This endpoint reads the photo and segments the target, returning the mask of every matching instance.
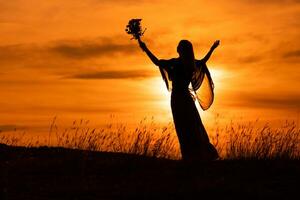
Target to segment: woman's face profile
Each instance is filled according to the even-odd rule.
[[[177,50],[177,51],[180,57],[193,51],[193,48],[191,42],[190,42],[187,40],[182,40],[178,43]]]
[[[179,41],[177,48],[177,51],[180,57],[182,54],[182,47],[183,49],[182,45],[183,47],[182,41]]]

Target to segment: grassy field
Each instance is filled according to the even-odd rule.
[[[99,130],[88,128],[88,122],[80,121],[75,123],[69,128],[62,130],[56,127],[54,119],[46,138],[28,138],[25,134],[10,135],[1,132],[0,139],[0,172],[0,199],[130,199],[195,199],[219,197],[221,198],[246,199],[270,198],[275,199],[289,199],[298,194],[298,188],[300,177],[300,158],[299,154],[300,140],[300,131],[293,122],[287,122],[279,128],[273,129],[269,125],[257,126],[255,122],[242,125],[232,123],[221,128],[216,126],[214,134],[210,135],[211,140],[216,146],[221,155],[219,160],[208,162],[200,162],[188,163],[180,161],[180,154],[177,141],[172,124],[162,126],[142,122],[134,129],[130,129],[123,125],[111,125]]]
[[[15,133],[0,133],[0,143],[6,144],[12,146],[36,147],[41,146],[63,147],[66,148],[105,152],[115,152],[132,154],[176,160],[181,160],[179,145],[173,125],[171,122],[165,125],[158,125],[152,120],[142,120],[135,128],[130,128],[123,124],[110,124],[103,128],[96,129],[89,127],[89,121],[80,120],[75,122],[69,127],[61,130],[56,124],[56,117],[50,125],[48,134],[42,136],[28,136],[24,133],[17,132]],[[232,123],[222,126],[216,125],[214,129],[208,133],[211,141],[217,149],[220,155],[220,159],[252,159],[256,160],[265,159],[300,159],[300,130],[296,123],[287,121],[277,128],[273,128],[267,123],[263,125],[258,125],[258,121],[244,123]]]

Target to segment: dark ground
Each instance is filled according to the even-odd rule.
[[[111,153],[104,153],[58,148],[33,148],[11,147],[0,144],[0,199],[26,199],[30,200],[39,199],[203,199],[217,197],[224,199],[293,199],[298,198],[300,189],[300,161],[287,160],[269,161],[232,160],[194,163],[189,164],[178,161],[159,159],[125,154]]]

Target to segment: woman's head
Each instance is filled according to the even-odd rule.
[[[189,53],[193,53],[193,47],[191,42],[187,40],[181,40],[178,45],[177,47],[177,51],[181,57],[182,56],[183,56]]]
[[[177,51],[179,55],[179,56],[188,72],[193,72],[195,69],[195,59],[194,54],[193,47],[191,42],[187,40],[181,40],[178,45],[177,47]]]

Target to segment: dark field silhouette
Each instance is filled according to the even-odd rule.
[[[231,160],[207,161],[188,163],[181,161],[154,158],[122,153],[109,153],[59,148],[41,147],[37,148],[11,147],[4,145],[0,145],[0,190],[1,199],[120,199],[198,199],[202,197],[212,198],[216,197],[238,199],[255,199],[259,198],[288,199],[298,195],[298,184],[300,176],[300,160]]]
[[[32,142],[36,139],[26,140],[22,138],[4,136],[4,131],[0,137],[0,142],[5,143],[11,146],[0,145],[0,183],[1,199],[129,199],[198,199],[198,197],[229,197],[235,199],[255,199],[259,198],[286,199],[298,194],[298,184],[300,176],[299,131],[294,123],[287,123],[277,129],[272,129],[266,125],[262,127],[256,127],[255,122],[247,125],[233,124],[223,127],[216,127],[216,135],[211,137],[214,144],[220,153],[222,159],[215,161],[202,161],[186,162],[181,160],[176,136],[171,134],[175,129],[170,125],[159,128],[152,125],[142,123],[131,132],[121,125],[115,128],[111,125],[102,130],[90,129],[85,122],[75,123],[68,129],[62,131],[53,123],[49,133],[50,141],[44,141],[48,144],[63,146],[69,148],[55,147],[34,147],[42,144]],[[28,147],[15,147],[22,144]],[[161,137],[157,137],[157,133],[161,133]]]

